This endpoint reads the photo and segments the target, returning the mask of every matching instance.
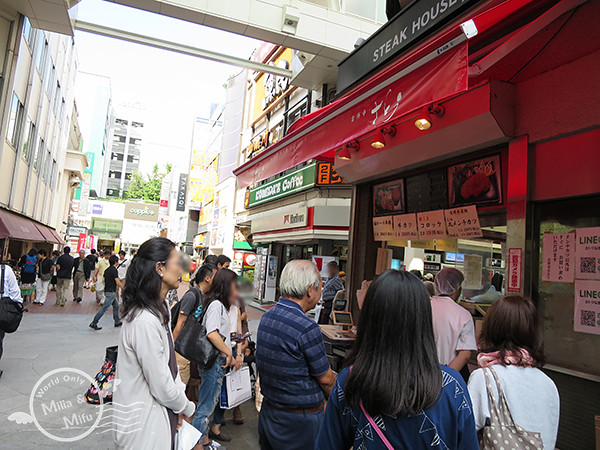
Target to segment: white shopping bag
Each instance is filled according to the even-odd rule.
[[[228,373],[223,381],[224,387],[221,397],[221,408],[226,409],[231,409],[251,399],[252,397],[252,393],[249,368],[246,366],[239,370]]]
[[[177,432],[175,436],[175,450],[189,450],[193,449],[198,442],[202,436],[201,432],[184,420],[183,420],[180,428]]]

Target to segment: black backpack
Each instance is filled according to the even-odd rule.
[[[175,329],[181,309],[181,306],[183,298],[177,302],[171,309],[171,327],[172,331]],[[196,301],[194,307],[192,311],[195,311],[200,305],[201,298],[201,294],[200,289],[196,287],[191,287],[188,292],[192,291],[196,297]]]
[[[16,302],[7,296],[4,295],[5,283],[5,265],[0,263],[0,331],[11,333],[17,331],[23,316],[23,306],[20,302]]]

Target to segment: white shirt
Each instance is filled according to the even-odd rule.
[[[511,366],[494,365],[493,368],[498,377],[514,421],[521,427],[528,431],[541,433],[545,449],[554,449],[558,430],[560,401],[557,389],[553,381],[539,369]],[[484,371],[483,369],[477,369],[470,376],[468,387],[472,402],[476,429],[480,431],[485,425],[486,419],[490,417],[489,402]],[[498,403],[499,395],[494,380],[490,378],[495,399]],[[492,378],[492,374],[488,372],[488,376]]]
[[[117,266],[118,275],[120,279],[122,279],[126,278],[127,269],[128,269],[130,263],[129,259],[125,258],[124,260],[119,260],[119,262]]]
[[[1,264],[5,267],[4,282],[4,287],[3,296],[8,297],[12,300],[16,302],[22,303],[21,291],[18,284],[16,277],[11,267],[7,265]],[[1,275],[1,268],[0,273]]]
[[[474,323],[471,314],[449,297],[445,296],[434,296],[431,300],[433,319],[433,325],[435,338],[439,361],[442,365],[448,365],[457,355],[459,350],[477,350],[477,346],[475,336]]]
[[[232,330],[231,326],[232,322],[231,316],[232,310],[228,311],[219,300],[213,300],[210,304],[203,319],[208,334],[214,331],[218,331],[221,335],[225,337],[224,341],[227,347],[231,348],[231,334]],[[225,356],[221,352],[220,356]],[[237,314],[236,316],[236,324],[237,322]],[[236,325],[235,331],[237,331],[237,327]]]

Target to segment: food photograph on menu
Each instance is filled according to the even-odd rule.
[[[373,194],[374,196],[374,216],[376,217],[388,215],[399,214],[405,212],[404,179],[401,179],[375,185]]]
[[[502,198],[501,172],[499,155],[493,156],[448,167],[448,182],[450,207],[468,204],[472,204],[501,203]]]

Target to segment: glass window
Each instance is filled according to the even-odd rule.
[[[36,129],[34,124],[28,116],[27,120],[26,125],[27,134],[25,135],[25,139],[23,143],[22,152],[23,157],[27,163],[31,163],[33,156],[35,152],[36,142]]]
[[[55,114],[55,116],[58,116],[59,100],[60,102],[61,94],[61,87],[59,82],[56,83],[56,88],[54,94],[53,106],[53,110]]]
[[[51,153],[51,149],[49,148],[47,149],[46,158],[46,162],[44,170],[43,179],[48,183],[50,180],[50,174],[52,158]]]
[[[116,119],[115,121],[117,124],[126,126],[128,125],[128,121],[123,119]]]
[[[46,150],[45,148],[45,144],[44,140],[40,137],[39,141],[34,158],[34,170],[35,170],[42,174],[44,166],[44,159]]]
[[[26,41],[31,48],[32,45],[32,38],[33,40],[34,31],[31,26],[31,24],[27,17],[24,18],[23,29],[23,35]]]
[[[137,128],[141,128],[145,125],[143,123],[137,122],[132,122],[132,127]]]
[[[48,44],[45,38],[45,33],[40,30],[38,34],[38,43],[36,46],[36,66],[41,77],[43,77],[45,68],[46,66],[45,62],[47,58],[48,52]]]
[[[50,101],[52,100],[52,89],[53,89],[55,85],[56,73],[56,68],[53,62],[52,63],[52,59],[50,56],[50,63],[52,64],[48,65],[51,67],[50,72],[47,78],[46,79],[47,83],[46,84],[46,92]]]
[[[50,186],[53,191],[56,187],[57,179],[57,164],[56,160],[53,160],[52,162],[51,177],[51,182]]]
[[[7,132],[7,137],[8,141],[12,144],[15,149],[18,149],[19,145],[18,146],[23,125],[24,107],[20,101],[16,93],[13,93],[9,118],[9,122]]]
[[[365,1],[363,0],[344,0],[343,7],[345,12],[373,20],[376,20],[380,22],[386,22],[387,18],[385,13],[386,5],[386,0]]]

